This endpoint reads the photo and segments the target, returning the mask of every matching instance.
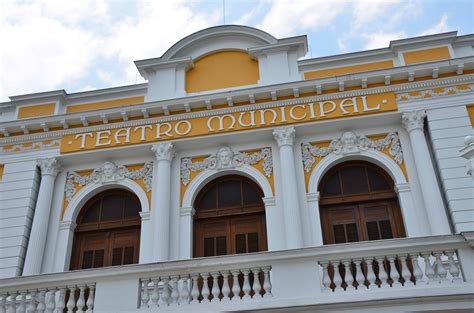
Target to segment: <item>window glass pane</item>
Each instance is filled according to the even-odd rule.
[[[359,241],[358,230],[357,231],[357,226],[354,222],[354,224],[346,224],[347,240],[347,242],[355,242]]]
[[[381,233],[382,239],[392,239],[393,237],[392,229],[391,228],[391,224],[389,220],[384,220],[379,222]]]
[[[259,251],[258,238],[258,233],[249,233],[248,235],[247,233],[248,241],[248,253],[257,252]]]
[[[134,248],[135,247],[126,247],[124,248],[123,265],[129,264],[133,264]]]
[[[101,199],[97,199],[87,210],[84,215],[81,222],[84,223],[97,222],[99,221],[100,209],[100,205]]]
[[[263,203],[262,202],[262,198],[258,193],[250,184],[246,182],[242,182],[243,188],[243,194],[244,200],[243,198],[244,205],[259,204]]]
[[[113,249],[112,262],[112,266],[121,265],[122,265],[122,260],[123,248],[115,248]]]
[[[109,196],[104,196],[102,202],[101,221],[113,220],[122,219],[123,213],[123,197],[116,195],[107,195]]]
[[[344,225],[333,225],[333,229],[335,241],[336,244],[341,243],[345,243],[346,241],[345,236],[345,232]]]
[[[390,187],[388,183],[385,178],[376,171],[370,168],[367,168],[367,174],[368,174],[371,191],[390,190]]]
[[[364,167],[358,166],[351,166],[353,167],[348,167],[341,169],[341,174],[343,189],[343,194],[351,194],[368,192],[368,188],[366,176]]]
[[[323,196],[332,196],[341,194],[340,181],[338,171],[337,171],[327,180],[321,192]]]
[[[207,237],[209,238],[204,238],[204,256],[206,257],[211,256],[215,256],[215,242],[214,237]]]
[[[95,250],[94,253],[94,260],[93,267],[96,268],[103,267],[104,265],[104,250]]]
[[[241,184],[239,180],[230,180],[228,181],[223,181],[218,184],[218,208],[235,207],[242,207],[241,200]]]
[[[217,187],[213,186],[205,192],[200,201],[198,207],[200,210],[213,209],[217,208],[217,198],[216,200],[217,194]]]
[[[235,240],[236,252],[238,254],[247,252],[246,243],[246,234],[238,234],[235,236]]]
[[[220,237],[216,237],[216,255],[225,255],[227,254],[226,243],[226,237],[224,236],[218,236]]]
[[[133,198],[125,195],[124,200],[124,218],[138,218],[141,207],[139,203]]]
[[[378,223],[374,221],[370,222],[367,222],[366,224],[368,236],[368,240],[379,240],[380,238],[379,234]]]

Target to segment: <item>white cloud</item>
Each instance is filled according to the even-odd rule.
[[[405,32],[401,31],[399,32],[379,32],[371,34],[363,34],[361,35],[366,41],[364,48],[365,49],[371,49],[384,48],[389,46],[390,42],[390,41],[400,39],[406,37],[406,36]]]
[[[336,0],[329,1],[325,0],[302,0],[298,1],[284,0],[279,1],[270,1],[271,6],[269,11],[265,16],[261,24],[256,27],[269,32],[278,37],[282,37],[295,35],[299,32],[314,30],[327,26],[340,14],[344,11],[347,2]]]
[[[445,13],[441,18],[439,22],[435,25],[423,31],[419,34],[417,35],[421,36],[433,34],[446,32],[450,30],[450,28],[448,25],[448,17]]]

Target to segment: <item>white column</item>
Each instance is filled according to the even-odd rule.
[[[194,208],[190,207],[182,207],[180,210],[180,223],[179,227],[180,232],[179,243],[179,259],[187,259],[192,258],[193,236],[192,237],[193,225],[193,216],[195,212]]]
[[[37,163],[41,171],[41,180],[34,216],[28,244],[23,272],[23,276],[30,275],[40,274],[46,242],[47,231],[48,227],[55,180],[61,168],[59,161],[55,158],[39,159]]]
[[[284,228],[283,216],[281,216],[280,208],[276,206],[275,197],[265,197],[261,200],[263,200],[265,207],[265,213],[267,233],[267,238],[268,250],[271,251],[282,250],[286,249],[286,236]]]
[[[426,111],[413,111],[402,114],[402,122],[409,134],[412,149],[413,149],[415,164],[421,187],[422,194],[431,227],[431,231],[433,235],[450,234],[451,232],[443,202],[438,185],[437,180],[428,147],[423,130],[423,126],[426,115]]]
[[[151,239],[154,243],[153,252],[153,261],[164,261],[169,260],[170,217],[171,188],[171,162],[175,154],[173,144],[169,142],[154,144],[151,150],[155,153],[157,165],[156,183],[156,187],[153,191],[156,195],[154,198],[156,202],[152,213],[153,235]]]
[[[280,170],[283,205],[287,242],[287,249],[298,248],[303,247],[301,215],[298,198],[295,162],[293,150],[293,144],[295,136],[295,128],[290,126],[276,128],[273,133],[279,147],[280,157]]]
[[[61,221],[59,225],[58,238],[60,238],[57,243],[55,251],[54,263],[53,272],[61,272],[69,270],[70,266],[70,261],[71,257],[74,232],[76,227],[76,223],[71,221]]]
[[[320,195],[318,191],[313,193],[307,193],[307,197],[308,215],[310,220],[312,240],[312,245],[317,246],[323,246],[323,239],[321,226],[320,217],[319,203]]]
[[[418,213],[420,208],[417,208],[414,204],[412,196],[411,189],[409,183],[400,183],[395,186],[395,191],[397,194],[400,205],[407,237],[411,237],[430,236],[430,229],[424,220],[420,218],[421,214]]]
[[[474,180],[474,136],[466,136],[464,140],[464,145],[462,149],[460,151],[460,156],[466,159],[466,173],[472,177]]]
[[[150,214],[149,210],[145,212],[140,212],[141,222],[140,245],[139,264],[148,263],[153,261],[153,247],[152,245],[154,241],[152,240],[153,236]]]

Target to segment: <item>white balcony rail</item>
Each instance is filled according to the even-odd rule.
[[[290,302],[292,307],[322,306],[363,303],[369,307],[375,301],[390,299],[404,299],[405,303],[422,297],[424,305],[430,301],[441,301],[450,297],[465,297],[457,300],[456,306],[471,309],[472,302],[462,300],[474,297],[474,233],[467,234],[398,239],[323,246],[300,249],[195,259],[84,270],[4,279],[0,280],[0,313],[35,312],[61,313],[66,312],[125,313],[147,310],[152,311],[211,312],[286,308]]]

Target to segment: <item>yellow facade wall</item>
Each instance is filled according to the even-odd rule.
[[[47,104],[43,104],[24,106],[20,106],[18,109],[18,114],[17,118],[20,119],[37,117],[41,116],[45,116],[54,115],[55,111],[56,104],[54,103],[45,103]]]
[[[251,59],[248,53],[240,51],[223,51],[208,55],[194,62],[194,68],[190,69],[186,74],[186,92],[191,93],[241,86],[258,84],[259,76],[259,71],[258,62]]]
[[[75,105],[68,106],[66,110],[67,113],[81,112],[95,110],[108,108],[125,106],[137,104],[140,104],[144,102],[144,96],[139,96],[137,97],[125,98],[106,101]]]
[[[403,53],[404,60],[406,65],[412,64],[428,62],[440,60],[450,59],[450,53],[448,47],[444,46],[445,47],[440,47],[420,50],[407,52]]]
[[[4,165],[2,164],[0,164],[0,182],[2,180],[4,171]]]
[[[304,73],[304,78],[308,80],[309,79],[313,79],[344,75],[349,74],[377,70],[389,68],[394,68],[393,60],[389,60],[385,61],[375,62],[342,67],[333,68],[322,70],[316,71],[312,71]]]
[[[467,106],[467,109],[469,117],[471,122],[471,126],[474,127],[474,104]]]

